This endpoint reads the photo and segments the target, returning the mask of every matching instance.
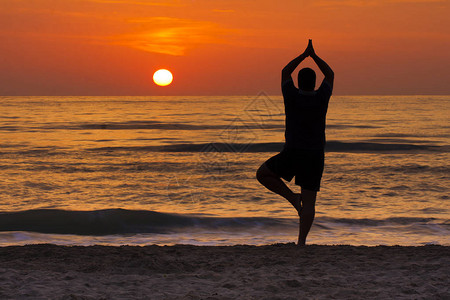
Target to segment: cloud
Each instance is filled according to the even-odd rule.
[[[148,29],[135,34],[129,34],[112,37],[114,44],[132,47],[138,49],[149,52],[173,55],[184,55],[187,49],[202,44],[217,44],[226,43],[225,36],[237,30],[221,28],[218,24],[212,22],[166,17],[149,17],[151,18],[129,19],[128,22],[133,23],[139,23],[143,26],[148,27]]]
[[[419,4],[424,3],[422,4],[443,3],[447,0],[320,0],[313,3],[318,6],[329,7],[340,7],[344,6],[357,7],[380,6],[388,4]]]
[[[236,11],[232,9],[214,9],[211,11],[215,12],[224,13],[232,13]]]
[[[98,3],[113,4],[120,4],[133,5],[154,6],[164,6],[175,7],[184,6],[184,5],[177,2],[178,3],[171,1],[160,2],[156,2],[146,1],[147,2],[141,1],[137,1],[117,0],[89,0],[89,1]]]

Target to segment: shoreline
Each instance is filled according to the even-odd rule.
[[[203,246],[185,245],[163,246],[61,246],[50,244],[40,244],[0,247],[0,298],[105,299],[135,299],[139,298],[156,299],[288,299],[311,298],[320,299],[335,298],[340,299],[423,298],[444,299],[450,297],[450,246],[433,245],[417,246],[361,246],[339,245],[308,245],[300,248],[293,243],[257,246],[247,245],[223,246]]]

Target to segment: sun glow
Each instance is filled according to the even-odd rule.
[[[172,83],[173,79],[173,75],[172,74],[169,70],[163,69],[159,69],[159,70],[155,72],[153,76],[153,80],[155,83],[156,84],[160,86],[166,86]]]

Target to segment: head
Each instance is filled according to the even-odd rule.
[[[316,77],[316,73],[310,68],[304,68],[299,71],[298,76],[298,83],[299,89],[306,91],[312,91],[315,89]]]

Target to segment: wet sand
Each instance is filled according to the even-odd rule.
[[[149,299],[367,299],[450,299],[450,247],[433,245],[417,247],[388,246],[368,247],[311,245],[299,248],[293,244],[279,244],[263,246],[196,246],[186,245],[164,246],[117,246],[61,246],[43,244],[37,245],[0,247],[0,299],[7,299]]]

